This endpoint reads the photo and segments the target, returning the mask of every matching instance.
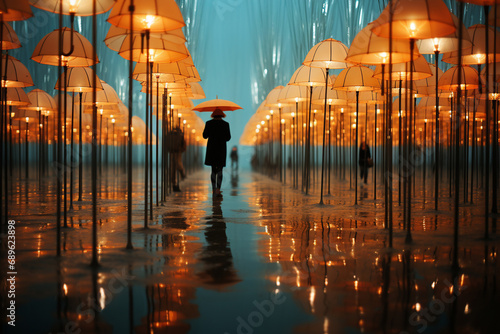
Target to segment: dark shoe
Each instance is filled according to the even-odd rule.
[[[173,192],[181,192],[180,188],[178,187],[180,186],[175,186],[174,184],[173,188]]]
[[[215,189],[214,194],[215,197],[222,197],[222,195],[220,189]]]

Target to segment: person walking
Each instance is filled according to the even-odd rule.
[[[221,109],[215,109],[211,115],[212,119],[207,121],[203,132],[203,138],[208,139],[205,160],[205,165],[212,167],[211,176],[212,190],[215,197],[222,197],[220,190],[223,176],[222,169],[226,166],[227,148],[227,143],[231,138],[229,123],[221,119],[226,116]]]
[[[170,167],[172,190],[175,192],[181,192],[177,176],[177,172],[179,172],[182,179],[184,179],[186,175],[184,167],[182,161],[182,153],[186,151],[186,147],[187,147],[183,132],[180,127],[176,127],[167,134],[167,138],[168,150],[170,154]]]
[[[361,172],[360,177],[360,178],[364,179],[364,182],[366,185],[368,176],[369,160],[371,160],[371,155],[370,150],[368,146],[365,141],[362,141],[359,150],[359,163]]]
[[[237,146],[233,146],[233,147],[230,154],[231,162],[231,169],[233,170],[237,170],[238,168],[238,155]]]

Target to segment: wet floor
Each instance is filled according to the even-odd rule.
[[[490,239],[484,240],[484,221],[480,188],[473,204],[464,204],[462,208],[457,253],[459,268],[454,268],[452,201],[447,195],[446,180],[443,180],[440,211],[433,211],[432,180],[425,183],[419,176],[413,203],[412,244],[405,244],[406,232],[401,219],[402,213],[396,195],[394,206],[394,246],[388,249],[388,233],[384,226],[384,211],[381,184],[375,201],[372,178],[367,185],[359,185],[358,206],[354,206],[354,191],[349,181],[333,177],[329,191],[325,189],[325,205],[319,206],[319,190],[316,185],[308,196],[293,188],[291,179],[284,186],[277,175],[274,179],[246,171],[235,173],[225,170],[222,199],[212,199],[207,168],[193,173],[181,184],[182,192],[170,194],[165,203],[157,206],[155,193],[153,220],[144,229],[143,180],[140,173],[134,174],[133,250],[126,250],[126,178],[122,170],[104,169],[100,183],[98,236],[99,268],[90,268],[92,239],[90,195],[86,191],[81,202],[76,201],[67,215],[67,226],[62,229],[62,257],[56,258],[56,236],[53,179],[33,179],[28,182],[14,178],[11,191],[12,219],[16,219],[16,329],[3,322],[3,329],[10,333],[363,333],[498,333],[500,308],[498,249],[500,244],[494,217],[490,221]],[[84,182],[85,191],[90,188],[90,182]]]

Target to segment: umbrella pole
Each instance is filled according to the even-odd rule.
[[[327,114],[326,111],[328,91],[328,82],[329,68],[326,68],[325,83],[325,98],[324,109],[323,130],[322,152],[321,173],[320,200],[319,204],[323,206],[323,196],[324,180],[324,176],[326,148],[326,118]]]
[[[64,87],[63,91],[64,95],[63,127],[64,131],[63,132],[63,179],[64,197],[64,201],[63,205],[64,207],[64,211],[63,220],[64,228],[68,228],[67,221],[67,163],[67,148],[66,144],[67,138],[67,90],[67,76],[68,68],[67,63],[64,66]]]
[[[128,106],[129,110],[128,117],[128,134],[127,138],[128,144],[127,167],[127,201],[127,242],[126,249],[133,249],[131,237],[132,235],[132,185],[133,187],[132,178],[132,128],[133,106],[133,58],[133,39],[130,37],[129,70],[129,93]],[[133,22],[134,10],[135,12],[134,0],[130,0],[129,13],[130,11],[130,31],[134,31]]]
[[[83,165],[83,139],[82,118],[82,92],[80,92],[79,95],[79,196],[78,201],[82,201],[82,195],[83,191],[82,187]]]
[[[99,266],[97,254],[97,108],[96,104],[97,82],[97,52],[95,46],[93,49],[93,64],[94,69],[92,91],[92,100],[93,104],[92,119],[93,117],[92,124],[93,127],[92,132],[92,222],[93,220],[92,229],[92,257],[91,266],[95,267]],[[92,30],[92,44],[97,46],[96,8],[96,0],[93,0]]]
[[[306,196],[309,192],[310,180],[310,171],[311,139],[311,122],[312,100],[312,94],[313,86],[310,86],[309,102],[308,117],[307,116],[306,135],[307,138],[306,147]]]
[[[153,145],[152,141],[153,131],[153,81],[152,83],[153,78],[152,74],[153,70],[153,62],[150,62],[150,70],[149,75],[150,77],[149,82],[150,86],[149,93],[150,97],[149,98],[149,106],[150,122],[149,127],[150,131],[149,144],[149,150],[150,168],[149,172],[150,180],[149,179],[150,187],[149,191],[150,193],[150,211],[149,209],[150,215],[150,220],[153,220]],[[148,49],[149,51],[149,46]]]
[[[415,39],[411,38],[410,41],[410,86],[409,95],[410,111],[408,121],[408,139],[407,162],[409,165],[410,170],[407,177],[407,202],[406,200],[407,208],[407,232],[406,237],[404,242],[408,244],[412,242],[411,227],[411,214],[412,192],[412,184],[414,177],[415,168],[411,162],[413,158],[413,126],[414,116],[413,77],[413,73],[414,61],[413,52],[415,45]]]
[[[492,168],[493,172],[492,179],[493,177],[492,184],[493,189],[492,196],[492,205],[491,214],[498,214],[498,188],[499,166],[498,135],[498,110],[497,108],[498,104],[497,100],[492,100],[493,122],[493,137],[492,135],[493,143],[493,153],[492,160],[493,158]],[[493,66],[493,76],[494,80],[493,89],[493,93],[497,93],[496,86],[496,66]],[[494,21],[497,22],[497,8],[498,2],[496,1],[493,8],[494,12]],[[496,61],[497,53],[497,43],[494,43],[494,52],[493,52]],[[497,30],[495,27],[494,32],[494,39],[496,42],[497,34]]]
[[[71,165],[70,174],[70,199],[69,210],[73,210],[73,182],[74,158],[73,149],[74,137],[73,133],[74,119],[74,97],[75,95],[73,91],[72,97],[72,101],[71,120],[71,126],[70,131],[71,135],[70,136],[71,140],[70,153],[71,153],[70,158],[70,167]]]
[[[356,94],[356,111],[355,132],[355,138],[354,153],[354,157],[353,161],[355,165],[355,173],[354,177],[355,181],[355,201],[354,205],[358,205],[357,200],[358,180],[358,164],[356,160],[357,153],[358,147],[358,143],[359,113],[359,92],[357,89]]]
[[[156,206],[159,206],[159,191],[160,187],[159,178],[159,146],[159,97],[160,99],[159,90],[159,76],[157,75],[156,103],[156,142],[155,140],[156,148]]]
[[[146,39],[146,53],[147,57],[146,66],[146,86],[145,117],[145,140],[144,144],[145,152],[144,187],[144,229],[148,228],[148,206],[149,174],[149,156],[148,152],[149,144],[148,146],[149,132],[149,91],[150,87],[149,80],[150,76],[149,75],[150,70],[149,63],[149,30],[145,30],[144,34]]]
[[[435,54],[435,71],[436,69],[435,78],[435,100],[436,104],[435,115],[435,136],[436,134],[435,143],[435,149],[434,153],[435,161],[435,173],[434,177],[435,177],[434,183],[435,201],[435,206],[434,208],[437,212],[438,208],[439,186],[440,156],[439,154],[440,140],[439,117],[439,103],[438,82],[439,78],[438,77],[439,69],[438,64],[439,66],[439,55],[440,51],[436,49]]]
[[[327,176],[328,182],[328,195],[332,194],[331,193],[331,165],[332,147],[331,142],[332,142],[331,138],[332,134],[331,127],[331,111],[332,107],[330,103],[329,105],[328,118],[328,125],[329,123],[328,130],[329,128],[328,135],[328,172]]]
[[[62,138],[61,121],[61,96],[62,95],[58,94],[58,100],[57,123],[56,163],[56,223],[56,254],[58,257],[61,256],[61,230],[60,232],[61,224],[61,173],[61,142]],[[59,21],[58,44],[58,77],[60,77],[62,73],[61,69],[62,61],[62,15],[62,0],[59,4]]]
[[[489,238],[489,198],[490,162],[490,125],[489,96],[489,72],[488,59],[486,60],[486,78],[485,91],[486,97],[485,101],[486,119],[486,132],[485,151],[486,149],[484,172],[485,178],[485,188],[484,192],[485,196],[484,200],[485,202],[484,212],[485,218],[485,227],[484,238],[487,239]],[[489,42],[488,11],[488,7],[486,4],[484,7],[486,31],[485,36],[485,52],[488,58],[489,50]]]

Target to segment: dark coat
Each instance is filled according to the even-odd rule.
[[[365,145],[365,149],[362,149],[360,145],[359,152],[359,165],[363,166],[364,165],[366,164],[368,159],[371,158],[371,154],[370,149],[368,145]]]
[[[211,166],[226,167],[227,146],[226,144],[231,138],[229,123],[228,123],[220,118],[214,118],[214,119],[207,121],[203,133],[203,138],[208,139],[205,161],[205,165]]]

